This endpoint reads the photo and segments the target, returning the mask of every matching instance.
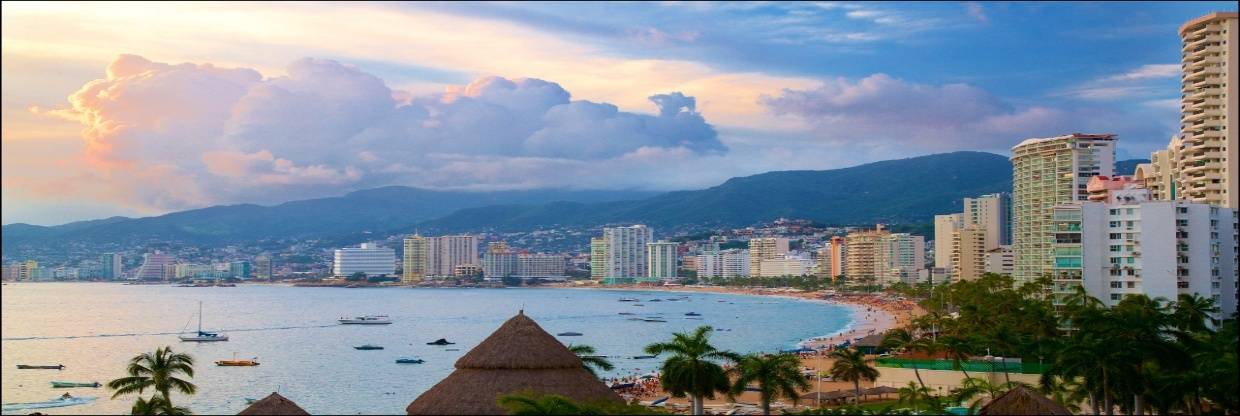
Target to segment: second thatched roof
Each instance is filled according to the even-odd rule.
[[[238,415],[311,415],[292,401],[274,392],[268,396],[255,402],[245,409],[241,411]]]
[[[1018,385],[990,402],[979,411],[978,415],[1072,415],[1067,409],[1039,393],[1025,386]]]
[[[454,372],[417,398],[406,408],[407,414],[461,414],[498,415],[507,413],[497,403],[499,396],[523,392],[560,395],[579,402],[593,402],[604,401],[622,403],[622,399],[592,374],[585,369],[580,359],[559,341],[522,313],[518,313],[456,362]]]

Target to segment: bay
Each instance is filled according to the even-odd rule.
[[[743,353],[794,348],[799,341],[845,329],[852,321],[851,309],[838,305],[794,299],[725,294],[544,288],[495,289],[307,288],[278,285],[240,285],[236,287],[184,288],[165,285],[126,285],[111,283],[25,283],[4,285],[0,298],[3,334],[0,394],[4,403],[46,401],[68,391],[76,396],[99,396],[92,404],[39,410],[46,414],[126,414],[135,396],[111,400],[105,388],[52,389],[50,380],[106,382],[123,375],[127,359],[165,345],[196,358],[194,382],[200,390],[195,396],[174,395],[174,402],[201,414],[234,414],[246,407],[245,398],[261,398],[276,390],[313,414],[403,414],[408,403],[452,372],[452,363],[521,309],[550,333],[581,332],[583,336],[559,338],[562,342],[591,345],[618,367],[604,376],[643,374],[656,370],[659,360],[635,359],[647,344],[668,339],[671,334],[707,324],[727,331],[713,332],[712,339],[719,347]],[[199,300],[203,303],[204,327],[228,333],[230,341],[214,343],[182,343],[175,334],[194,327]],[[396,322],[390,326],[339,326],[335,319],[366,314],[388,314]],[[262,364],[256,367],[216,367],[214,360],[256,357]],[[65,370],[15,370],[16,364],[65,364]],[[419,365],[394,364],[397,356],[419,356],[427,361]],[[368,343],[384,346],[384,351],[358,351],[352,347]],[[444,337],[457,345],[431,346],[425,343]],[[662,317],[667,323],[635,321],[633,317]],[[642,302],[618,302],[622,297],[635,297]],[[701,313],[700,321],[683,315],[689,312]]]

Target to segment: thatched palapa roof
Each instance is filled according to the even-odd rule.
[[[989,403],[979,411],[978,415],[1072,415],[1067,409],[1037,392],[1027,387],[1018,385]]]
[[[241,411],[238,415],[311,415],[292,401],[274,392],[268,396],[255,402],[245,409]]]
[[[559,341],[526,316],[519,312],[455,363],[455,371],[409,404],[406,410],[409,415],[430,414],[459,414],[498,415],[507,413],[496,403],[500,396],[528,391],[543,394],[557,394],[579,402],[608,401],[622,403],[622,399],[598,379],[584,368],[580,359]]]

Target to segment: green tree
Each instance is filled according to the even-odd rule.
[[[194,373],[193,366],[194,360],[190,355],[182,353],[174,353],[170,347],[166,347],[158,348],[152,353],[143,353],[132,358],[129,363],[127,369],[128,376],[112,380],[107,385],[109,389],[114,390],[113,398],[131,394],[141,394],[147,389],[152,389],[159,393],[164,407],[170,409],[174,408],[169,393],[174,390],[187,395],[192,395],[196,393],[196,386],[186,379],[192,378]],[[179,377],[183,375],[184,379]]]
[[[549,394],[545,395],[527,391],[502,396],[497,399],[498,404],[511,415],[658,415],[663,413],[638,405],[605,402],[589,403],[579,403],[560,395]]]
[[[658,356],[666,353],[672,355],[662,364],[660,381],[663,389],[675,397],[689,396],[692,401],[692,410],[695,415],[703,414],[703,407],[702,403],[704,398],[713,398],[716,392],[729,392],[731,387],[726,373],[720,363],[737,361],[741,358],[735,353],[718,349],[709,343],[709,334],[713,329],[709,326],[700,326],[691,333],[674,333],[671,342],[652,343],[645,348],[646,353]]]
[[[854,402],[859,404],[860,396],[860,380],[874,381],[879,375],[879,371],[869,364],[871,360],[867,359],[863,353],[853,348],[847,348],[845,349],[838,349],[830,353],[829,357],[835,360],[831,369],[830,373],[834,379],[846,381],[850,381],[854,383]]]
[[[756,383],[760,397],[760,402],[764,415],[770,415],[770,403],[780,397],[791,399],[795,405],[799,400],[800,392],[810,389],[809,379],[801,372],[799,358],[791,354],[779,354],[769,355],[751,354],[743,357],[732,370],[735,375],[735,380],[730,394],[735,395],[742,393],[752,383]]]
[[[189,415],[193,413],[186,407],[173,406],[165,400],[160,395],[154,395],[149,400],[145,400],[140,397],[134,404],[131,410],[131,415]]]
[[[933,353],[937,346],[931,341],[927,339],[914,337],[911,332],[902,328],[890,331],[884,335],[881,345],[886,348],[900,350],[907,352],[915,352],[919,351],[929,353]],[[915,360],[911,361],[918,383],[922,388],[926,388]]]
[[[610,371],[615,367],[612,363],[604,357],[596,355],[596,351],[592,346],[586,345],[570,345],[568,349],[580,358],[585,368],[592,374],[597,376],[597,371]]]
[[[346,277],[345,281],[355,282],[365,281],[367,277],[366,273],[358,271]]]

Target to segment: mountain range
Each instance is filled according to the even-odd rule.
[[[961,198],[1011,190],[1011,164],[1005,156],[982,152],[954,152],[872,163],[834,170],[778,171],[731,179],[715,187],[699,190],[670,192],[541,190],[480,192],[431,190],[396,186],[357,191],[342,196],[295,201],[272,206],[247,204],[216,206],[141,218],[115,217],[46,227],[19,223],[2,226],[4,250],[50,244],[133,243],[157,241],[180,241],[198,245],[237,244],[265,240],[358,237],[404,233],[419,229],[428,234],[490,230],[515,231],[562,226],[586,227],[620,223],[645,223],[657,227],[739,227],[784,217],[806,219],[832,224],[862,225],[875,223],[918,224],[930,222],[935,214],[960,211]],[[1128,175],[1139,160],[1117,162],[1117,172]]]

